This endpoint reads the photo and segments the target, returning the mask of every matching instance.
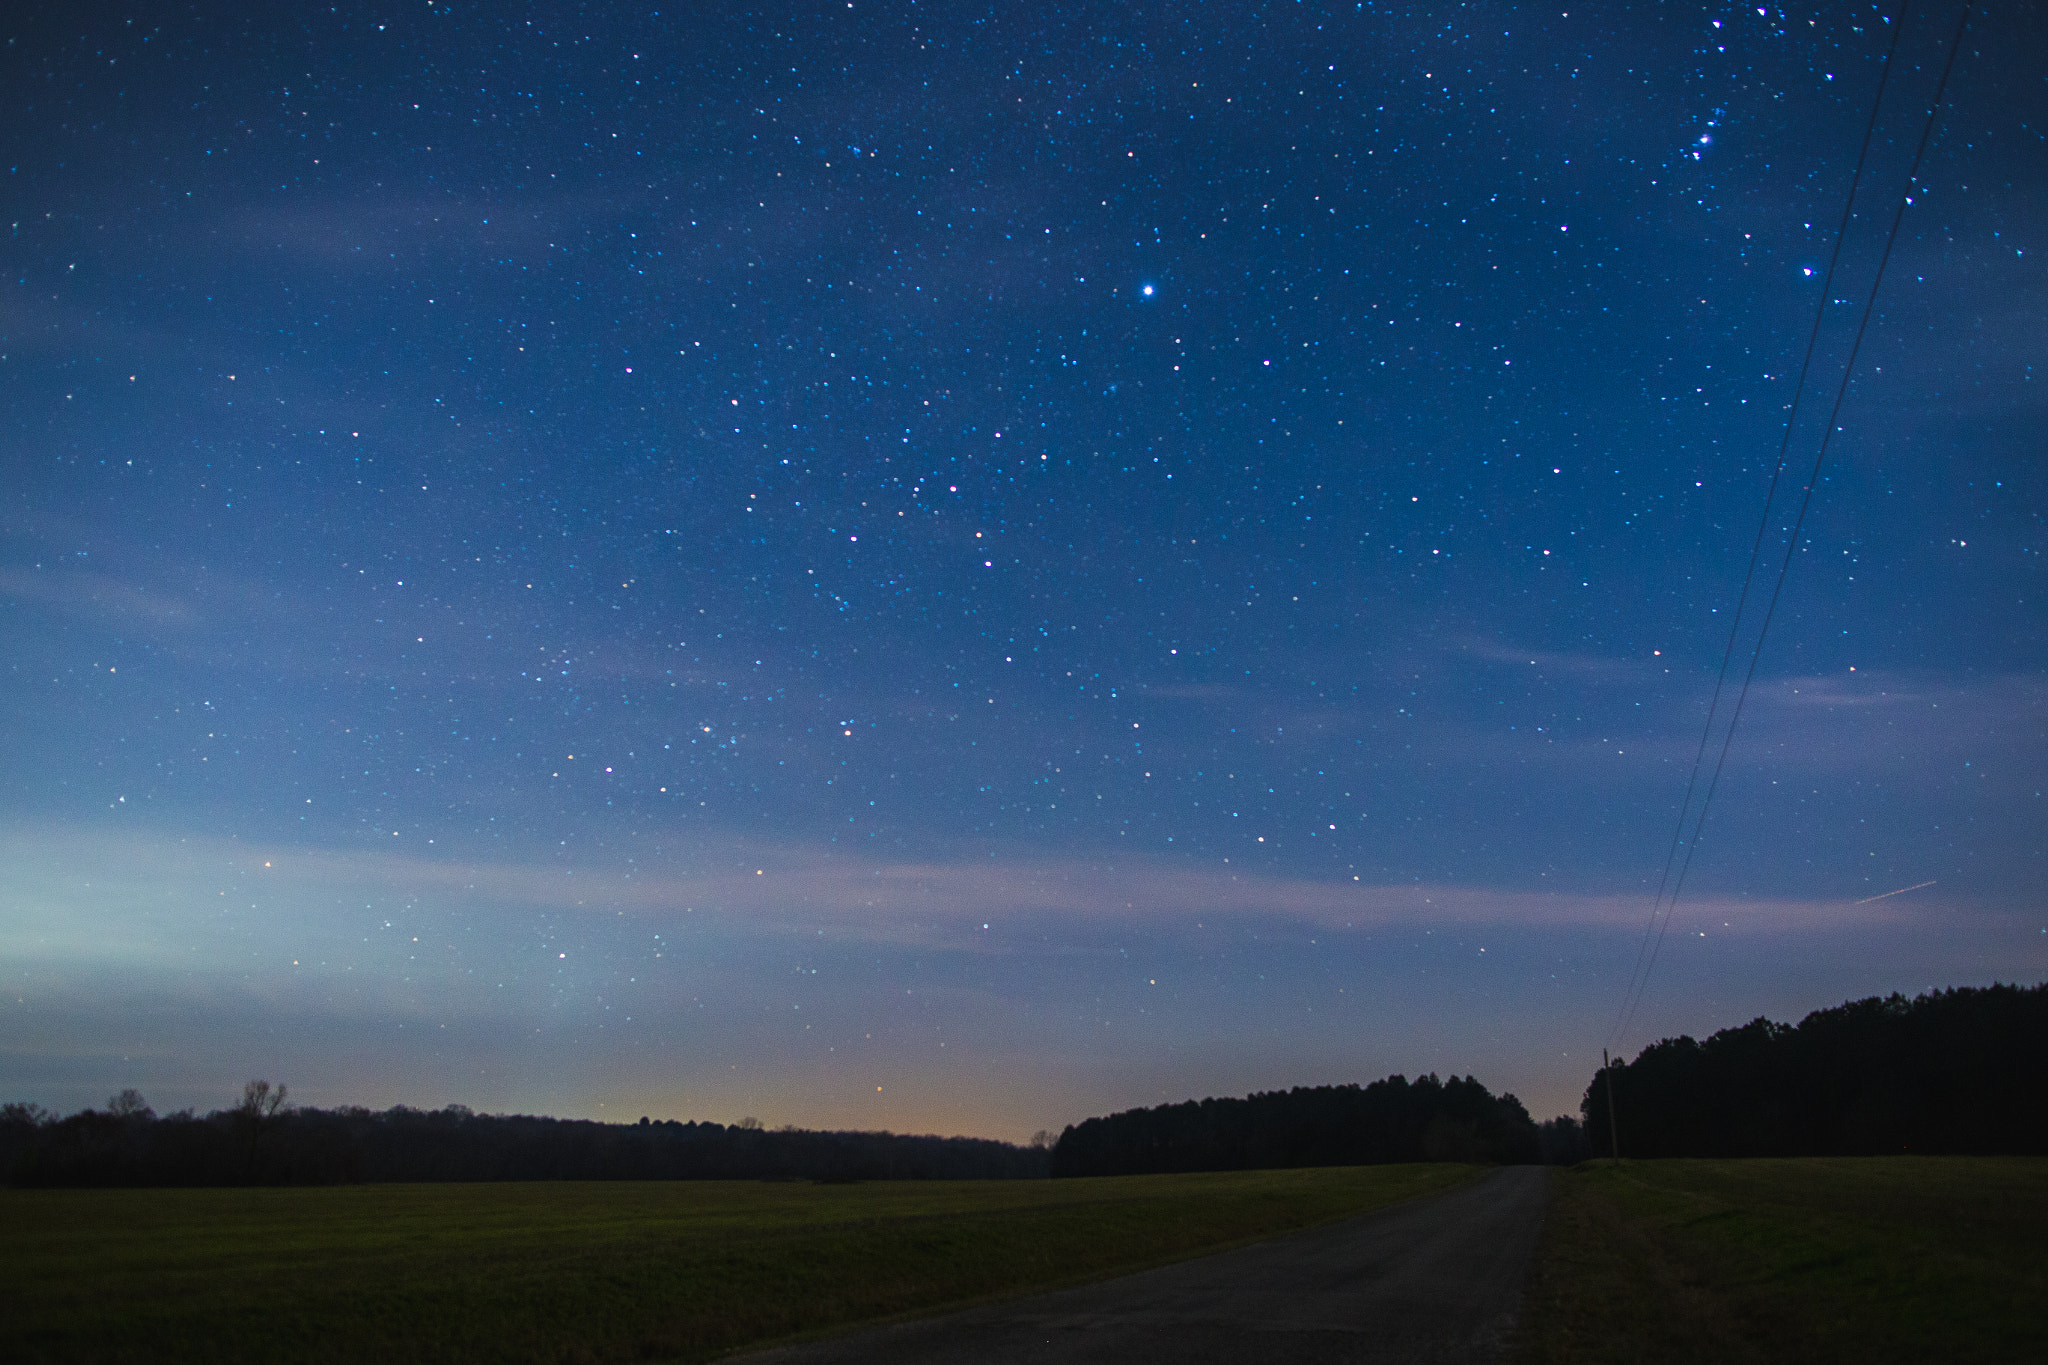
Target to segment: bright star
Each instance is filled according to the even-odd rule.
[[[1154,285],[1147,284],[1142,287],[1142,294],[1147,297],[1154,295]]]

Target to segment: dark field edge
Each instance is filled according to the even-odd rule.
[[[748,1357],[796,1345],[830,1339],[898,1324],[935,1318],[987,1306],[1108,1281],[1233,1250],[1440,1198],[1478,1179],[1493,1167],[1474,1164],[1458,1179],[1422,1194],[1362,1207],[1355,1207],[1307,1221],[1293,1222],[1245,1235],[1057,1278],[1018,1283],[997,1291],[922,1305],[879,1316],[825,1325],[770,1339],[752,1341],[709,1355],[683,1355],[659,1358],[653,1365],[699,1365],[711,1361],[743,1361]]]
[[[1508,1358],[1516,1365],[1612,1365],[1656,1361],[1681,1365],[1775,1359],[1755,1347],[1772,1332],[1740,1321],[1739,1308],[1665,1239],[1586,1184],[1584,1169],[1552,1171],[1552,1196],[1522,1301],[1516,1340]]]
[[[773,1222],[757,1237],[733,1228],[648,1237],[626,1220],[593,1241],[591,1228],[568,1229],[554,1246],[464,1234],[422,1260],[411,1236],[393,1244],[398,1261],[364,1260],[362,1242],[345,1233],[328,1255],[318,1228],[215,1246],[212,1227],[193,1246],[201,1261],[157,1260],[150,1245],[165,1228],[95,1234],[98,1250],[77,1265],[56,1318],[18,1302],[20,1335],[0,1330],[0,1359],[60,1362],[447,1360],[589,1365],[631,1361],[693,1362],[1132,1273],[1439,1195],[1474,1179],[1474,1167],[1390,1167],[1105,1179],[1100,1196],[1052,1206],[960,1210],[810,1227]],[[444,1206],[419,1227],[437,1234],[451,1211]],[[97,1202],[122,1201],[127,1191],[79,1191]],[[0,1282],[0,1321],[12,1295]]]
[[[2037,1158],[1816,1158],[1760,1160],[1596,1162],[1552,1173],[1553,1192],[1508,1359],[1516,1365],[1606,1365],[1610,1362],[1812,1362],[1999,1362],[2048,1357],[2048,1237],[2048,1162]]]

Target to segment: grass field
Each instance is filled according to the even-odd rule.
[[[585,1362],[707,1359],[745,1344],[1095,1277],[1268,1236],[1450,1188],[1475,1174],[1469,1166],[1400,1166],[1052,1181],[893,1183],[835,1186],[728,1182],[427,1185],[245,1189],[0,1191],[0,1313],[6,1358],[36,1361],[402,1361]]]
[[[1579,1365],[1594,1362],[1927,1362],[2048,1360],[2048,1160],[2035,1158],[1887,1157],[1725,1161],[1681,1160],[1593,1164],[1555,1175],[1556,1195],[1524,1303],[1522,1360],[1528,1365]]]

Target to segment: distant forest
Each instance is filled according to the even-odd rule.
[[[1514,1095],[1494,1096],[1472,1078],[1440,1081],[1432,1074],[1411,1083],[1399,1075],[1375,1083],[1296,1090],[1130,1111],[1069,1127],[1055,1145],[1045,1133],[1027,1147],[986,1139],[764,1128],[751,1119],[736,1125],[641,1120],[637,1125],[476,1113],[459,1104],[436,1110],[291,1107],[282,1088],[252,1081],[237,1105],[207,1114],[157,1115],[133,1089],[117,1095],[103,1108],[61,1117],[22,1102],[0,1106],[0,1178],[15,1186],[188,1186],[559,1180],[811,1180],[816,1181],[998,1179],[1419,1161],[1576,1161],[1587,1153],[1581,1126],[1567,1117],[1537,1127]]]
[[[2048,1154],[2048,983],[1863,999],[1812,1013],[1795,1026],[1761,1019],[1707,1037],[1667,1039],[1595,1076],[1582,1101],[1583,1126],[1565,1117],[1538,1126],[1513,1094],[1494,1095],[1470,1076],[1304,1088],[1135,1109],[1071,1125],[1049,1149],[990,1140],[642,1120],[637,1125],[474,1113],[459,1105],[431,1111],[293,1108],[280,1088],[252,1081],[239,1104],[213,1113],[156,1115],[136,1091],[64,1118],[23,1103],[0,1105],[0,1177],[17,1186],[171,1186],[443,1181],[801,1179],[821,1181],[1033,1178],[1433,1161],[1570,1162],[1607,1152],[1617,1130],[1623,1157],[1921,1154]],[[1609,1080],[1618,1122],[1609,1127]]]
[[[1810,1014],[1794,1027],[1761,1018],[1697,1041],[1688,1036],[1663,1040],[1593,1078],[1582,1103],[1585,1134],[1599,1155],[1611,1152],[1607,1082],[1610,1078],[1622,1157],[1703,1157],[1918,1154],[2048,1154],[2048,983],[2028,988],[2004,985],[1858,1000]]]
[[[281,1092],[259,1082],[232,1108],[199,1117],[187,1112],[158,1118],[133,1090],[118,1096],[105,1108],[59,1118],[22,1103],[0,1107],[0,1173],[16,1186],[101,1186],[310,1185],[351,1183],[567,1180],[804,1180],[825,1181],[1043,1178],[1047,1173],[1047,1151],[991,1140],[860,1132],[825,1132],[668,1121],[615,1124],[541,1117],[478,1115],[459,1105],[433,1111],[290,1108]]]
[[[1243,1098],[1214,1098],[1122,1112],[1068,1127],[1053,1148],[1052,1171],[1055,1177],[1371,1164],[1420,1161],[1533,1162],[1543,1159],[1547,1139],[1577,1143],[1577,1126],[1569,1121],[1540,1130],[1514,1095],[1495,1096],[1473,1078],[1441,1080],[1430,1074],[1413,1082],[1398,1075],[1361,1087],[1355,1084],[1259,1093]]]

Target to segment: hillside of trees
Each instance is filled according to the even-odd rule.
[[[1471,1077],[1442,1081],[1430,1074],[1413,1082],[1398,1075],[1361,1087],[1355,1084],[1260,1093],[1243,1098],[1214,1098],[1122,1112],[1067,1127],[1052,1151],[1052,1172],[1056,1177],[1436,1161],[1535,1162],[1543,1155],[1543,1138],[1520,1101],[1510,1093],[1496,1097]]]
[[[1697,1041],[1688,1036],[1663,1040],[1593,1078],[1582,1103],[1586,1135],[1599,1155],[1610,1153],[1607,1080],[1611,1074],[1621,1154],[1625,1157],[2048,1153],[2048,985],[1947,989],[1916,997],[1871,997],[1812,1013],[1795,1026],[1760,1018]]]
[[[202,1116],[184,1113],[158,1117],[130,1090],[104,1108],[59,1118],[22,1103],[0,1107],[0,1175],[16,1186],[174,1186],[436,1181],[798,1179],[821,1181],[1044,1178],[1047,1152],[991,1140],[860,1132],[826,1132],[673,1121],[618,1124],[541,1117],[478,1115],[459,1105],[434,1111],[290,1108],[279,1091],[254,1083],[239,1106]]]

